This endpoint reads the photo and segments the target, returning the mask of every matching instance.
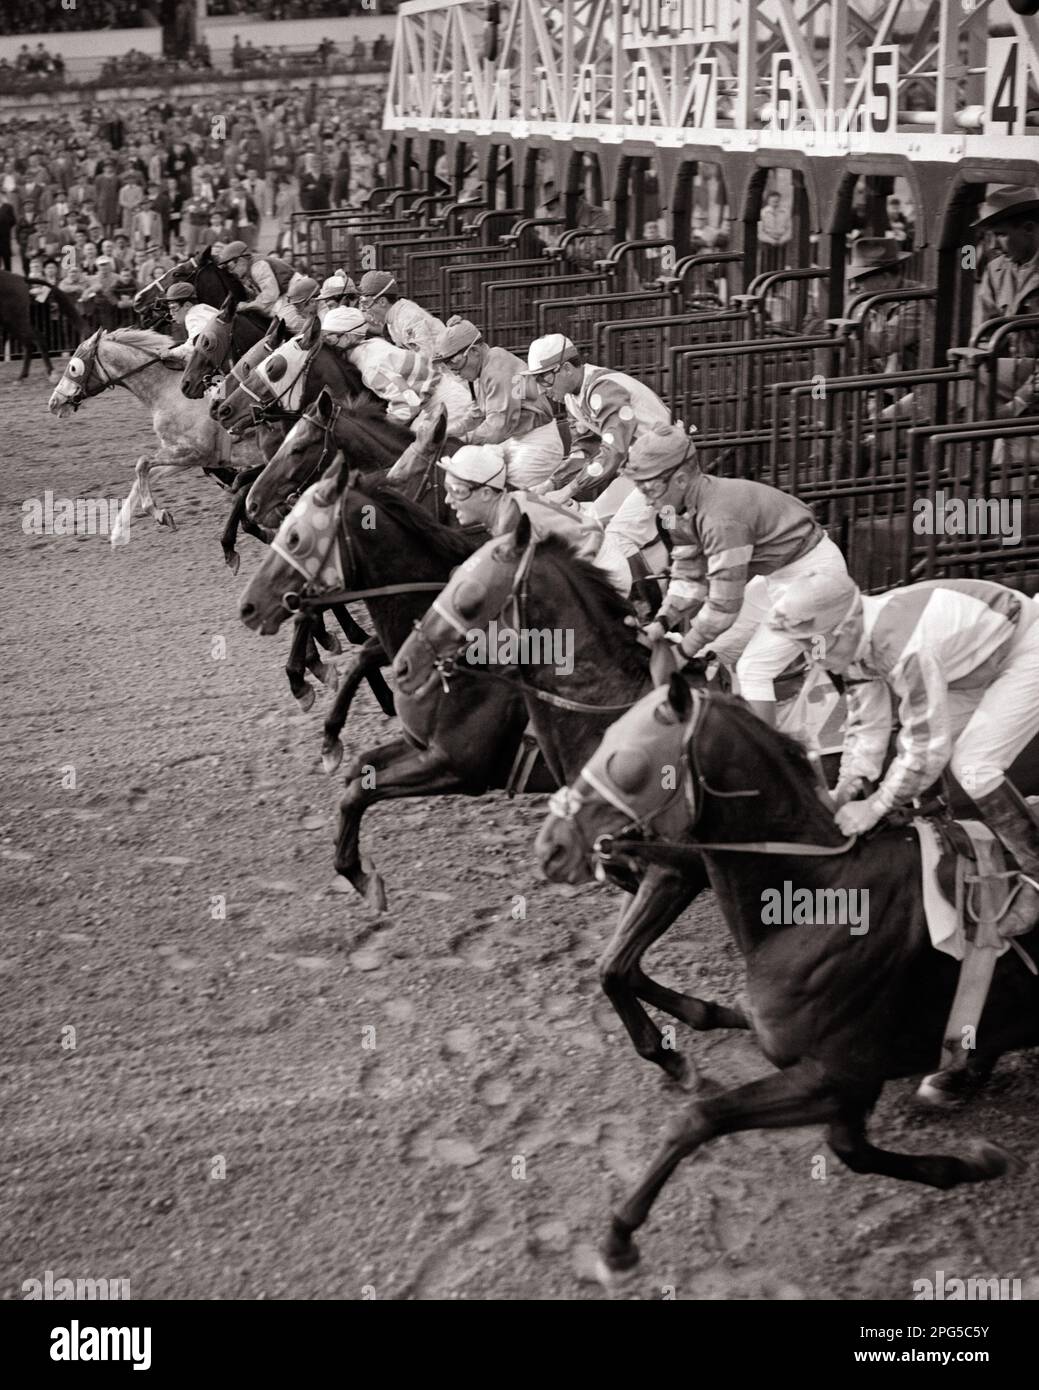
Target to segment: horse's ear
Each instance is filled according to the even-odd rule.
[[[206,245],[197,257],[197,267],[201,268],[213,263],[213,259],[211,245]]]
[[[334,400],[329,389],[326,385],[320,392],[315,402],[315,411],[322,421],[327,423],[332,417],[334,409]]]
[[[229,293],[221,306],[218,317],[225,323],[230,323],[233,319],[235,314],[237,302],[234,295]]]
[[[531,524],[529,516],[524,511],[521,515],[513,536],[514,545],[519,550],[524,550],[528,546],[531,536]]]
[[[298,336],[301,344],[304,349],[309,351],[317,345],[319,341],[321,328],[320,321],[315,317]]]
[[[692,707],[692,697],[688,686],[682,675],[678,672],[674,672],[671,676],[668,686],[668,700],[679,721],[683,723],[687,721],[691,713]]]

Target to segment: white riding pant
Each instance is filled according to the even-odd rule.
[[[730,666],[734,665],[739,692],[745,699],[766,702],[775,701],[774,680],[802,653],[803,647],[788,636],[763,626],[772,606],[785,592],[792,581],[808,573],[818,572],[847,576],[844,554],[828,536],[824,536],[814,549],[806,555],[768,575],[755,576],[746,585],[742,607],[733,624],[704,648],[712,650]]]
[[[555,422],[550,420],[546,425],[504,441],[502,447],[506,463],[506,479],[508,489],[528,489],[546,480],[556,471],[564,456],[562,440]],[[471,406],[467,393],[467,404]]]
[[[1006,662],[998,677],[984,690],[948,691],[948,706],[954,744],[948,769],[970,796],[984,796],[1003,783],[1005,772],[1039,731],[1039,598],[1024,602],[1017,630],[1009,649]]]

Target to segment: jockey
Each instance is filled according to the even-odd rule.
[[[197,336],[219,315],[219,308],[197,302],[194,286],[185,281],[176,281],[167,289],[164,298],[171,314],[172,324],[186,333],[186,340],[171,348],[167,356],[187,361],[193,356]]]
[[[607,521],[607,543],[621,556],[629,559],[657,541],[656,510],[629,482],[618,477],[633,442],[648,429],[670,422],[671,412],[655,393],[636,379],[620,371],[583,364],[572,340],[557,332],[535,340],[528,349],[528,378],[553,401],[565,404],[572,437],[570,452],[547,482],[536,489],[554,501],[571,496],[582,502],[597,498],[596,513]]]
[[[428,358],[416,352],[404,350],[380,337],[371,337],[369,324],[359,308],[336,307],[326,315],[321,325],[322,338],[333,348],[345,352],[370,390],[387,403],[387,415],[410,428],[424,409],[443,404],[447,413],[449,434],[459,425],[465,414],[467,399],[459,384],[435,372]]]
[[[305,330],[317,314],[318,309],[317,300],[319,289],[317,282],[309,276],[300,276],[291,282],[287,291],[275,304],[271,317],[280,317],[292,334],[297,334]]]
[[[355,307],[358,297],[357,288],[352,279],[343,270],[339,270],[324,280],[317,298],[317,314],[322,321],[331,310],[337,307]]]
[[[273,255],[261,256],[251,252],[243,241],[236,240],[227,244],[213,258],[216,264],[227,268],[241,283],[250,298],[238,306],[242,309],[257,309],[268,315],[273,315],[277,303],[295,281],[304,277],[285,261]]]
[[[573,503],[559,505],[522,490],[506,490],[507,463],[502,445],[464,445],[451,457],[438,460],[438,466],[446,473],[445,494],[462,527],[480,525],[496,536],[515,528],[522,512],[530,515],[535,533],[541,537],[550,534],[560,535],[607,575],[620,594],[627,595],[632,578],[627,563],[602,549],[603,531],[597,517]]]
[[[695,444],[680,425],[661,425],[640,436],[632,446],[625,472],[659,515],[673,538],[671,577],[666,597],[646,635],[658,641],[670,627],[692,618],[680,648],[689,659],[708,648],[735,667],[740,694],[757,715],[774,726],[776,721],[774,680],[799,654],[799,644],[764,624],[770,609],[795,579],[809,572],[823,573],[835,583],[848,581],[844,558],[805,504],[775,488],[755,481],[706,476],[697,464]]]
[[[994,582],[975,580],[941,580],[916,583],[876,596],[863,595],[850,578],[811,572],[794,581],[775,605],[768,621],[785,636],[807,647],[813,659],[846,675],[847,717],[844,749],[836,792],[837,824],[844,834],[867,832],[889,811],[923,794],[947,766],[993,832],[1015,857],[1022,874],[1016,896],[998,926],[1003,937],[1017,936],[1032,929],[1039,918],[1039,825],[1005,778],[1005,772],[1039,731],[1039,602]],[[876,791],[864,801],[854,800],[867,783],[880,779],[889,742],[892,694],[898,709],[898,751]]]
[[[522,362],[506,349],[488,346],[478,328],[468,320],[453,318],[440,337],[434,360],[467,385],[470,398],[468,413],[455,437],[471,444],[502,444],[508,467],[508,485],[513,488],[527,488],[545,481],[558,467],[563,457],[563,445],[548,402],[542,399],[535,385],[527,377]]]
[[[411,300],[400,297],[394,277],[385,271],[370,270],[361,278],[359,306],[375,333],[384,334],[397,346],[421,353],[429,360],[434,356],[438,339],[444,328],[442,321]]]

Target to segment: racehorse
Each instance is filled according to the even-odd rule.
[[[600,571],[577,555],[556,535],[539,541],[533,536],[529,517],[523,515],[515,531],[492,540],[460,567],[397,654],[393,668],[399,693],[421,700],[439,680],[449,685],[459,669],[492,676],[491,666],[458,665],[464,649],[492,627],[522,634],[572,634],[573,648],[562,667],[550,641],[537,640],[521,666],[521,686],[532,730],[555,780],[562,786],[575,777],[596,748],[608,724],[651,689],[651,656],[627,621],[633,611]],[[641,877],[634,897],[624,903],[614,936],[600,962],[600,980],[639,1054],[681,1085],[691,1084],[692,1074],[681,1052],[664,1044],[664,1036],[638,1001],[643,1000],[699,1030],[749,1026],[739,1011],[664,988],[642,971],[642,957],[707,885],[706,872],[652,865]],[[632,877],[621,878],[618,885],[632,889]],[[662,663],[666,652],[653,654]],[[702,677],[702,662],[693,674]]]
[[[225,299],[216,318],[196,338],[192,355],[188,360],[181,383],[183,395],[193,399],[200,398],[218,374],[226,375],[232,365],[260,341],[271,327],[271,320],[257,310],[249,309],[238,313],[235,297],[229,294]]]
[[[442,480],[435,466],[441,455],[457,445],[446,446],[447,416],[442,407],[422,419],[414,435],[383,412],[370,407],[352,411],[337,401],[326,387],[287,432],[279,448],[249,490],[245,508],[248,518],[266,527],[277,527],[300,492],[322,473],[339,449],[346,451],[354,466],[361,466],[356,452],[359,425],[393,442],[397,449],[391,469],[391,476],[403,468],[408,478],[400,487],[413,501],[423,504],[427,496],[433,498],[432,511],[435,520],[443,522],[444,500]]]
[[[321,342],[321,323],[316,318],[303,332],[291,338],[255,365],[223,399],[213,400],[211,408],[213,418],[234,438],[259,424],[281,423],[287,427],[314,402],[326,386],[336,400],[349,399],[355,406],[365,403],[385,412],[385,404],[365,386],[358,370],[345,356]]]
[[[5,335],[11,343],[21,343],[23,350],[22,369],[18,379],[24,382],[29,372],[33,345],[35,344],[50,380],[58,380],[50,358],[44,336],[32,321],[33,298],[29,281],[22,276],[0,270],[0,341]],[[53,301],[78,335],[81,328],[81,322],[78,310],[66,294],[56,287],[48,286],[48,303]],[[44,284],[34,280],[33,284]]]
[[[454,566],[467,557],[487,537],[440,526],[392,485],[366,483],[342,462],[306,490],[280,528],[271,550],[241,597],[240,613],[245,624],[264,634],[275,632],[288,614],[313,603],[327,604],[333,595],[344,602],[365,598],[382,652],[393,655]],[[360,824],[366,807],[384,799],[443,794],[477,795],[508,785],[525,724],[522,697],[510,683],[487,684],[466,676],[453,683],[451,691],[417,701],[405,698],[395,703],[406,734],[361,754],[349,765],[337,839],[335,866],[377,910],[386,910],[385,887],[376,869],[363,867],[359,851]],[[528,791],[551,790],[552,783],[541,767],[533,775]]]
[[[221,306],[230,296],[237,304],[248,298],[247,292],[233,272],[215,262],[212,255],[212,248],[207,246],[199,253],[167,270],[134,295],[132,305],[143,326],[159,328],[163,320],[168,318],[168,306],[164,298],[167,289],[176,282],[185,281],[192,284],[198,301],[216,307]]]
[[[129,526],[137,503],[161,525],[176,529],[170,510],[157,507],[151,492],[150,475],[157,467],[165,473],[191,468],[207,468],[230,463],[245,467],[256,463],[256,444],[247,441],[233,461],[232,445],[209,415],[208,403],[187,400],[178,388],[182,362],[168,356],[173,341],[148,329],[124,328],[107,333],[101,328],[77,347],[49,400],[49,410],[62,419],[76,411],[85,399],[117,386],[126,386],[150,412],[161,449],[153,456],[142,455],[135,464],[136,480],[122,507],[110,539],[113,546],[129,541]]]
[[[573,785],[557,796],[535,848],[543,870],[555,881],[591,877],[591,860],[608,861],[614,853],[642,862],[704,865],[735,944],[745,958],[750,1015],[759,1045],[780,1072],[694,1103],[673,1125],[644,1178],[613,1215],[602,1252],[608,1271],[629,1270],[639,1257],[632,1239],[677,1164],[711,1138],[745,1130],[826,1123],[829,1147],[854,1171],[878,1173],[941,1188],[998,1177],[1007,1167],[1006,1153],[988,1142],[966,1144],[960,1154],[908,1155],[876,1148],[867,1138],[866,1123],[886,1081],[931,1070],[939,1053],[958,978],[957,961],[932,947],[924,915],[920,855],[916,835],[893,827],[843,841],[802,746],[769,727],[733,698],[692,692],[677,674],[619,720]],[[1012,950],[999,958],[977,1036],[976,1065],[984,1073],[1003,1052],[1039,1043],[1039,981]],[[791,885],[831,904],[854,892],[866,904],[865,927],[780,924],[762,906]],[[1035,932],[1018,941],[1033,960],[1039,957]]]

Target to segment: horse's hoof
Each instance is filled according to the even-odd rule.
[[[615,1237],[611,1236],[600,1251],[594,1270],[597,1279],[608,1292],[615,1294],[628,1284],[639,1262],[640,1257],[638,1248],[634,1241],[629,1238],[623,1245],[618,1245]]]
[[[111,549],[115,550],[126,546],[130,540],[130,534],[128,529],[115,529],[111,532],[110,539]]]
[[[236,576],[240,567],[240,554],[236,551],[232,550],[224,553],[225,564],[231,570],[232,576]]]
[[[294,691],[294,696],[300,708],[303,712],[307,712],[313,707],[316,697],[316,693],[313,687],[307,684],[301,692],[297,694]]]
[[[984,1139],[968,1140],[959,1156],[970,1171],[969,1181],[981,1181],[1002,1176],[1006,1173],[1012,1162],[1012,1156],[1000,1146]]]
[[[324,671],[323,682],[327,691],[333,693],[338,690],[340,682],[339,670],[330,664],[326,663],[324,667]]]
[[[173,516],[169,509],[164,508],[156,513],[155,518],[158,525],[165,527],[175,532],[177,529]]]
[[[372,909],[381,914],[388,911],[388,901],[383,879],[377,871],[373,871],[368,876],[364,891],[365,902]]]
[[[333,656],[342,654],[343,648],[340,640],[337,634],[329,630],[324,638],[318,639],[320,644],[328,654]]]
[[[915,1099],[921,1104],[929,1107],[946,1111],[958,1110],[964,1106],[967,1096],[967,1077],[965,1072],[955,1071],[940,1071],[923,1077],[915,1093]]]
[[[698,1089],[698,1076],[694,1067],[684,1055],[673,1051],[669,1055],[672,1060],[664,1069],[664,1081],[667,1089],[678,1089],[685,1093],[692,1093]]]
[[[334,774],[340,767],[344,753],[343,745],[339,739],[327,743],[322,747],[321,758],[323,770],[330,775]]]

